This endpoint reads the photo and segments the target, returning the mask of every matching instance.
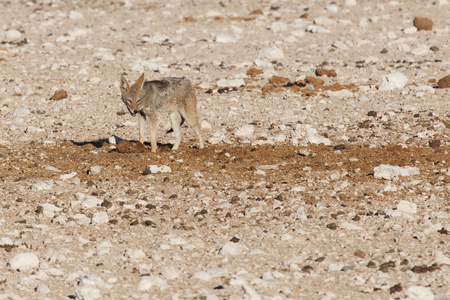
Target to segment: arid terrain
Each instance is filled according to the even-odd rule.
[[[0,192],[0,299],[450,299],[450,106],[450,77],[450,30],[449,1],[373,1],[369,0],[309,1],[211,1],[201,0],[147,1],[143,0],[103,1],[34,0],[0,2]],[[148,129],[145,144],[138,143],[138,124],[121,101],[119,82],[121,73],[134,82],[143,72],[148,80],[164,77],[188,77],[193,82],[198,100],[198,112],[207,145],[201,150],[193,128],[183,124],[181,148],[171,151],[174,139],[167,114],[159,114],[158,153],[151,153]]]

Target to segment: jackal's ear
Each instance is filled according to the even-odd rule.
[[[144,73],[143,73],[136,82],[133,86],[135,88],[139,90],[142,88],[144,81]]]
[[[127,93],[125,92],[129,91],[130,87],[127,81],[123,75],[121,75],[120,84],[120,89],[122,94]]]

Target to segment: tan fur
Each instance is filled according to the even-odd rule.
[[[144,143],[144,131],[145,121],[149,120],[152,152],[156,152],[157,146],[156,140],[157,122],[157,112],[161,111],[169,113],[170,118],[173,130],[175,134],[175,141],[172,150],[177,150],[181,141],[180,125],[186,120],[191,125],[198,135],[200,148],[204,148],[204,142],[202,133],[199,125],[197,111],[197,102],[192,84],[190,80],[186,78],[179,78],[171,77],[158,80],[148,81],[144,81],[144,74],[142,74],[134,84],[130,86],[124,76],[121,76],[120,85],[122,99],[133,118],[137,113],[139,116],[139,142]]]

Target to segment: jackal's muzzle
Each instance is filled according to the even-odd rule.
[[[138,111],[132,111],[127,105],[127,108],[132,117],[135,117],[137,112]]]

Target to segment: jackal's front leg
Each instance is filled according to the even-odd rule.
[[[145,119],[140,113],[138,117],[139,129],[139,141],[140,143],[144,143],[144,139],[145,123],[146,120]]]
[[[152,113],[151,115],[150,113],[150,128],[151,146],[151,151],[155,153],[157,149],[156,134],[157,136],[157,118],[156,114]]]

